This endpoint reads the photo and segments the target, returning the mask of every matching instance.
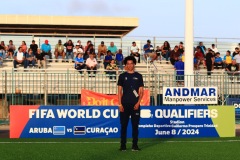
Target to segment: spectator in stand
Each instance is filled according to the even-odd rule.
[[[117,65],[116,64],[114,59],[112,59],[110,63],[107,65],[106,70],[109,70],[105,73],[109,74],[110,81],[114,81],[112,82],[116,81],[116,72],[118,69]]]
[[[27,52],[27,46],[25,41],[22,41],[22,43],[20,47],[21,47],[24,54],[28,53]]]
[[[204,56],[201,51],[201,47],[199,46],[197,46],[196,50],[197,50],[195,54],[195,58],[197,59],[197,63],[196,68],[198,71],[200,63],[202,63],[205,69],[206,67]]]
[[[212,44],[212,46],[211,50],[215,52],[216,54],[218,51],[218,50],[215,45],[216,44]]]
[[[206,59],[207,73],[209,79],[211,76],[212,67],[214,63],[214,58],[213,51],[209,48],[208,47],[208,51],[206,55]]]
[[[74,66],[76,70],[78,70],[81,75],[82,73],[82,71],[81,70],[85,68],[86,65],[84,64],[83,53],[78,53],[75,59],[74,58],[75,64],[75,66]]]
[[[178,50],[182,55],[184,53],[185,49],[184,45],[183,47],[183,42],[179,42],[179,46]]]
[[[94,74],[96,74],[97,66],[97,62],[95,58],[94,59],[94,54],[90,54],[88,59],[86,60],[86,64],[88,72],[89,75],[91,72],[92,70]],[[94,77],[95,77],[95,75],[91,76]],[[89,77],[91,77],[90,75]]]
[[[178,58],[178,61],[175,62],[174,67],[174,68],[176,72],[176,81],[178,85],[184,85],[184,61],[183,63],[182,58],[180,55]]]
[[[239,66],[237,65],[235,60],[233,60],[231,64],[229,64],[226,68],[227,73],[230,77],[230,78],[232,81],[236,74],[238,76],[237,79],[238,80],[240,80],[239,75],[240,74],[239,70]]]
[[[45,44],[44,42],[41,46],[41,50],[40,50],[43,55],[46,56],[46,55],[49,56],[50,59],[52,59],[51,46],[52,45],[50,45],[48,40],[45,40]],[[51,62],[50,60],[49,62]]]
[[[231,64],[233,59],[231,55],[231,53],[228,49],[228,51],[226,51],[226,55],[224,56],[223,61],[224,68],[225,68],[230,64]]]
[[[240,52],[234,56],[233,59],[236,60],[237,65],[239,65],[240,67]]]
[[[11,41],[10,39],[9,44],[7,47],[8,50],[7,55],[8,58],[13,59],[13,54],[14,54],[16,49],[15,44],[14,46],[12,39]]]
[[[199,46],[197,47],[200,47],[200,51],[203,55],[204,58],[206,53],[206,48],[203,44],[203,42],[199,42]]]
[[[163,56],[166,60],[167,62],[169,60],[171,49],[170,45],[168,41],[165,41],[161,47],[162,54],[162,58]]]
[[[74,46],[72,40],[67,40],[69,41],[64,44],[64,45],[66,48],[66,59],[68,60],[69,59],[73,60],[73,50]]]
[[[123,69],[123,60],[124,58],[122,53],[122,49],[119,49],[116,55],[116,63],[119,69],[120,68],[122,71]]]
[[[45,70],[46,66],[46,62],[45,64],[46,59],[45,56],[46,54],[42,52],[40,48],[37,49],[37,54],[35,55],[38,65],[38,67],[39,69],[44,68]]]
[[[104,55],[105,57],[107,53],[107,48],[105,44],[104,46],[104,41],[101,41],[101,43],[98,47],[98,59],[104,59]]]
[[[89,44],[86,50],[85,49],[84,60],[87,60],[90,56],[90,54],[93,54],[95,59],[96,54],[95,56],[95,52],[93,44]]]
[[[38,54],[37,53],[38,46],[39,45],[35,44],[35,40],[32,40],[32,44],[30,45],[30,49],[31,48],[34,55]]]
[[[21,64],[24,65],[24,68],[27,68],[27,64],[25,58],[25,54],[20,46],[18,49],[18,53],[17,51],[14,55],[14,61],[13,62],[14,68],[18,68],[16,66],[17,64]]]
[[[161,61],[162,57],[161,59],[161,48],[158,46],[157,46],[155,51],[157,56],[157,59]]]
[[[3,56],[3,58],[5,58],[7,47],[5,45],[4,41],[1,41],[0,48],[0,52]]]
[[[83,45],[82,45],[80,40],[77,41],[77,42],[79,45],[79,49],[80,47],[83,51],[84,53],[84,49]]]
[[[181,54],[181,52],[177,50],[180,48],[176,45],[172,51],[170,53],[170,60],[172,65],[174,66],[175,62],[178,61],[178,58]]]
[[[84,48],[85,53],[88,49],[90,44],[91,44],[93,43],[89,40],[88,39],[86,46]]]
[[[74,56],[74,60],[77,56],[77,54],[80,54],[78,53],[84,54],[84,50],[83,52],[82,48],[80,48],[80,44],[78,43],[77,43],[74,50],[73,49]]]
[[[35,62],[36,64],[35,59],[35,55],[33,53],[32,49],[30,48],[29,47],[28,52],[26,55],[26,60],[27,66],[29,69],[29,64],[32,64],[32,68],[35,68]]]
[[[106,54],[103,64],[104,62],[104,69],[106,69],[107,65],[110,63],[113,58],[112,57],[111,51],[109,49],[107,52],[107,56]]]
[[[223,70],[223,61],[221,57],[220,58],[220,53],[218,52],[217,51],[214,63],[214,67],[215,65],[216,69],[219,69],[219,65]]]
[[[114,44],[114,42],[110,42],[110,46],[108,46],[108,50],[110,50],[112,54],[112,56],[116,57],[115,56],[115,55],[118,49],[117,48]]]
[[[147,40],[147,44],[145,44],[143,48],[144,52],[144,57],[146,61],[149,55],[150,52],[151,54],[154,50],[153,46],[151,45],[151,41],[149,40]]]
[[[0,64],[1,68],[3,64],[3,55],[4,54],[0,53]]]
[[[130,49],[131,54],[130,55],[135,57],[136,60],[139,64],[140,62],[140,57],[139,48],[136,44],[136,42],[132,42],[132,45]]]
[[[60,56],[63,58],[61,59],[65,59],[65,55],[66,55],[64,51],[64,46],[62,45],[62,41],[60,40],[59,40],[57,45],[56,43],[55,50],[55,56],[57,60],[59,55]]]
[[[236,55],[240,53],[240,51],[238,47],[236,47],[234,52],[233,52],[232,56],[234,59],[235,55]]]

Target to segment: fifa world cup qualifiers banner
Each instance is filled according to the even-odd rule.
[[[163,87],[163,104],[217,104],[218,102],[218,94],[217,87]]]
[[[118,107],[114,106],[91,106],[93,107],[85,106],[10,106],[10,138],[120,138],[120,120]],[[139,138],[159,138],[182,137],[188,138],[199,137],[231,137],[235,136],[235,120],[234,107],[228,106],[229,107],[217,106],[159,106],[155,107],[151,106],[141,107],[140,117],[141,116],[139,127]],[[131,121],[129,121],[127,136],[130,138],[132,133],[131,128]]]

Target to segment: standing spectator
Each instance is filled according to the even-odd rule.
[[[223,70],[223,61],[221,57],[220,58],[220,53],[218,52],[217,51],[214,63],[214,67],[215,65],[216,69],[219,69],[219,65]]]
[[[32,64],[33,69],[35,66],[35,62],[36,64],[35,59],[35,55],[33,53],[32,49],[30,48],[29,47],[28,52],[26,55],[26,59],[27,67],[29,67],[29,64]]]
[[[108,64],[106,68],[108,71],[105,73],[109,74],[110,81],[116,81],[116,70],[118,70],[118,68],[116,64],[114,59],[113,58],[109,64]]]
[[[94,54],[90,54],[88,59],[86,60],[86,64],[88,72],[89,75],[91,72],[92,70],[94,74],[92,77],[95,77],[96,72],[97,68],[97,62],[95,58],[94,59]],[[91,77],[90,75],[89,77]]]
[[[161,47],[162,54],[162,58],[163,56],[166,60],[167,62],[169,60],[171,49],[170,45],[168,41],[165,41]]]
[[[104,46],[104,41],[101,41],[101,43],[98,47],[98,59],[103,59],[104,57],[105,55],[106,57],[107,52],[107,48],[105,44]]]
[[[25,53],[23,53],[23,51],[21,47],[18,48],[18,53],[17,51],[14,55],[14,61],[13,62],[14,68],[18,68],[16,66],[17,64],[21,64],[24,65],[24,68],[27,68],[27,64],[25,58]]]
[[[215,52],[216,54],[218,51],[218,50],[215,45],[216,44],[212,44],[212,46],[211,50]]]
[[[112,54],[113,57],[114,55],[114,58],[117,51],[117,48],[114,44],[114,42],[110,42],[110,46],[108,46],[108,50],[110,50]]]
[[[239,70],[239,66],[237,65],[235,60],[233,60],[231,64],[229,64],[226,68],[227,74],[229,75],[231,80],[233,80],[234,76],[237,75],[238,75],[237,80],[240,80],[239,75],[240,74]]]
[[[240,51],[238,47],[236,47],[234,52],[233,52],[232,56],[234,59],[235,55],[236,55],[240,53]]]
[[[199,46],[198,46],[200,49],[201,54],[202,52],[203,57],[205,57],[206,52],[206,48],[203,44],[203,42],[199,42]]]
[[[184,85],[184,61],[183,63],[182,58],[180,55],[178,58],[178,61],[175,62],[174,67],[174,68],[176,72],[176,81],[178,85]]]
[[[61,55],[62,59],[66,59],[65,58],[64,45],[63,47],[62,42],[60,39],[58,42],[58,44],[56,44],[55,49],[55,56],[57,60],[59,55],[60,57]]]
[[[120,151],[126,151],[127,132],[127,128],[130,116],[131,114],[132,130],[132,139],[133,137],[132,146],[132,151],[138,151],[140,150],[138,146],[138,127],[140,119],[140,103],[142,99],[144,91],[144,87],[142,75],[135,71],[136,60],[133,56],[129,56],[124,59],[124,63],[126,67],[126,72],[123,73],[119,75],[118,84],[118,98],[120,115],[121,131],[121,142]]]
[[[10,39],[9,44],[7,47],[8,50],[7,57],[11,59],[13,58],[13,54],[14,54],[16,49],[15,44],[14,46],[12,39],[11,41]]]
[[[103,64],[104,62],[104,69],[106,69],[107,65],[110,63],[113,58],[112,57],[111,51],[109,49],[107,52],[107,56],[106,54]]]
[[[232,63],[233,57],[232,58],[231,53],[228,49],[226,52],[226,54],[223,59],[224,68],[225,68],[230,64]]]
[[[206,60],[207,70],[207,74],[209,78],[211,77],[211,73],[212,67],[214,63],[214,56],[212,52],[213,52],[210,48],[209,49],[206,55]]]
[[[118,67],[122,70],[123,70],[123,60],[124,58],[122,53],[122,49],[119,49],[116,55],[116,63]]]
[[[78,43],[77,43],[74,50],[73,49],[74,57],[75,60],[76,56],[76,55],[80,53],[83,54],[85,52],[81,49],[83,48],[80,48],[80,44]]]
[[[45,70],[46,66],[46,62],[45,64],[46,57],[45,59],[45,53],[42,52],[40,48],[38,48],[37,51],[36,57],[35,55],[38,65],[39,70],[40,68],[44,68]]]
[[[179,49],[177,45],[176,45],[172,51],[170,53],[170,60],[172,65],[174,66],[175,62],[178,61],[178,58],[181,54],[181,52],[177,50]]]
[[[35,44],[35,40],[32,40],[32,44],[30,45],[30,49],[31,48],[34,55],[38,54],[37,53],[38,46],[39,45]]]
[[[185,49],[184,45],[183,47],[183,42],[179,42],[179,46],[178,50],[182,55],[184,53]]]
[[[41,46],[41,50],[40,50],[43,55],[45,56],[45,55],[49,56],[50,59],[52,59],[51,46],[52,45],[50,45],[48,40],[45,40],[45,44],[44,42]],[[49,62],[51,62],[50,60]]]
[[[144,52],[144,57],[146,61],[147,59],[147,58],[149,55],[148,54],[153,52],[154,49],[152,45],[151,46],[151,41],[149,40],[147,40],[147,44],[145,44],[143,48]]]
[[[195,54],[195,57],[197,61],[196,69],[200,69],[199,68],[200,63],[202,63],[205,69],[206,67],[205,60],[204,56],[201,51],[201,47],[197,46],[196,50],[197,50]]]
[[[76,70],[78,70],[81,75],[82,73],[82,71],[81,70],[85,68],[86,65],[84,64],[83,53],[78,53],[75,59],[74,58],[75,64],[75,66],[74,66]]]
[[[27,52],[27,46],[25,41],[22,41],[22,43],[20,47],[21,47],[24,54],[28,53]]]
[[[6,54],[6,49],[7,49],[5,45],[4,41],[1,41],[0,48],[0,54],[4,55],[3,56],[4,59]]]
[[[139,48],[136,44],[136,42],[132,42],[132,45],[130,49],[131,54],[130,55],[135,57],[136,60],[139,64],[140,62],[140,57]]]
[[[66,47],[66,58],[68,61],[69,57],[72,61],[73,59],[73,50],[74,46],[72,40],[69,40],[68,42],[63,45]]]

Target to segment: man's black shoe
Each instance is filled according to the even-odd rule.
[[[132,151],[140,151],[141,149],[137,146],[133,146],[132,149]]]
[[[124,145],[122,146],[121,146],[119,150],[122,151],[126,151],[126,146]]]

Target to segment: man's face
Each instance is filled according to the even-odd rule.
[[[113,41],[112,43],[111,41],[110,46],[112,46],[113,48],[114,45]]]
[[[133,70],[135,65],[132,60],[128,60],[126,64],[126,68],[128,71],[132,71]]]

